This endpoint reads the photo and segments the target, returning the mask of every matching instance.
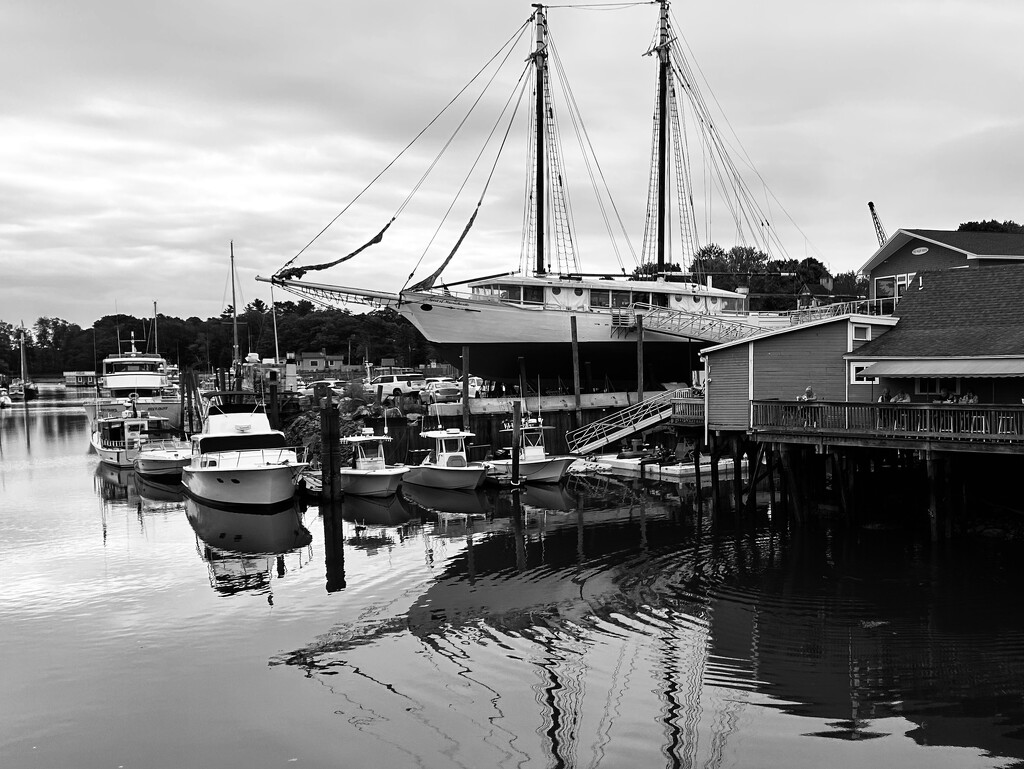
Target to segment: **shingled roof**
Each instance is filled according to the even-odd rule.
[[[916,236],[940,243],[974,256],[1024,256],[1024,235],[1015,233],[911,229],[906,231]]]
[[[977,269],[960,269],[921,273],[915,278],[893,313],[900,319],[895,328],[858,348],[856,352],[858,358],[956,358],[992,356],[1024,356],[1024,265],[1008,265]]]
[[[962,252],[968,261],[980,258],[1003,259],[1024,259],[1024,234],[995,232],[954,231],[923,229],[900,229],[877,250],[858,271],[867,275],[878,265],[911,242],[916,241],[941,245]]]

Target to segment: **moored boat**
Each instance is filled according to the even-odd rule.
[[[419,465],[411,465],[405,473],[404,481],[422,486],[440,489],[473,489],[482,484],[487,471],[487,466],[478,462],[469,462],[466,455],[465,438],[474,436],[474,433],[454,428],[423,431],[420,436],[436,443],[434,449],[430,450]]]
[[[395,465],[386,464],[384,452],[384,444],[391,441],[391,436],[375,434],[372,428],[364,428],[360,434],[341,438],[341,443],[349,445],[353,448],[353,463],[351,467],[342,467],[339,471],[341,489],[347,494],[380,497],[394,495],[409,467],[403,464]]]
[[[581,271],[561,158],[548,61],[555,54],[543,5],[533,5],[534,48],[531,54],[533,89],[529,160],[530,186],[526,201],[518,271],[496,264],[491,276],[443,282],[441,275],[460,249],[469,250],[469,237],[484,196],[438,268],[419,282],[391,291],[302,280],[307,272],[332,268],[380,242],[398,215],[363,246],[343,257],[324,264],[296,266],[294,258],[266,280],[300,296],[337,304],[358,303],[392,308],[418,328],[449,363],[458,366],[467,348],[474,372],[493,380],[516,381],[525,363],[552,382],[574,378],[574,356],[585,362],[583,387],[594,388],[610,382],[625,390],[641,381],[665,384],[700,380],[700,348],[791,323],[786,313],[751,313],[747,291],[714,288],[707,265],[699,261],[701,220],[709,226],[719,210],[728,211],[730,231],[747,247],[784,252],[780,240],[741,177],[704,98],[696,91],[678,34],[670,24],[669,0],[662,0],[657,41],[649,51],[658,61],[658,97],[643,252],[631,276],[623,266],[601,273]],[[681,116],[687,102],[704,134],[696,143],[706,151],[706,179],[715,178],[731,199],[721,208],[707,200],[704,214],[696,210]],[[682,258],[693,265],[691,274],[672,263],[672,237],[679,237]],[[641,340],[647,352],[642,376],[637,371],[636,348]],[[619,252],[621,239],[632,252],[625,234],[611,238],[610,251]],[[606,190],[595,190],[603,214],[609,194]],[[583,120],[572,100],[568,99],[574,125]],[[679,196],[677,212],[672,212],[674,194]],[[675,213],[681,221],[673,236]]]
[[[189,464],[182,468],[182,481],[190,496],[206,504],[234,507],[276,507],[291,500],[295,493],[295,480],[308,463],[302,460],[299,449],[289,446],[283,432],[271,428],[264,404],[251,392],[245,391],[209,392],[202,431],[191,438],[192,453]]]
[[[131,468],[136,458],[146,443],[161,436],[166,436],[169,429],[167,419],[130,408],[125,410],[118,416],[107,416],[94,420],[90,440],[92,446],[101,462],[121,468]]]
[[[118,411],[125,399],[134,400],[138,408],[166,418],[171,427],[178,428],[182,426],[180,398],[174,395],[169,379],[167,360],[158,354],[138,351],[133,333],[123,349],[104,358],[102,362],[102,372],[99,380],[100,398],[94,402],[85,404],[86,411],[91,419],[110,415]]]
[[[576,457],[565,455],[552,456],[547,454],[545,446],[544,431],[554,428],[544,425],[541,417],[525,417],[519,427],[519,438],[518,479],[525,482],[544,483],[557,483],[563,479],[570,466],[576,461]],[[517,449],[513,446],[503,450],[488,461],[487,479],[501,483],[511,482],[513,478],[513,459],[511,453]],[[514,425],[507,421],[500,433],[509,437],[515,433]]]
[[[166,480],[180,479],[182,468],[191,462],[192,451],[190,442],[171,438],[147,442],[135,457],[133,462],[136,473],[141,476]]]

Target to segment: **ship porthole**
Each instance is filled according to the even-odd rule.
[[[428,304],[424,304],[420,306],[423,311],[430,311],[433,309],[432,305]]]
[[[556,295],[560,295],[561,291],[560,287],[553,287],[552,290],[552,294],[558,296]]]
[[[583,294],[583,290],[584,289],[576,287],[578,288],[574,288],[574,294],[577,296],[582,296]]]

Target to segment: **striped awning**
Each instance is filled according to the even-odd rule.
[[[877,362],[867,367],[861,372],[861,376],[878,377],[944,377],[948,378],[1015,377],[1024,377],[1024,358],[1003,358],[999,359],[950,359],[910,360],[885,360]]]

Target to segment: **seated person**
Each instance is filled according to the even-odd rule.
[[[892,403],[904,403],[910,401],[910,397],[904,390],[900,390],[890,401]]]
[[[881,403],[885,403],[890,402],[891,398],[890,392],[888,388],[884,388],[882,392],[877,401],[877,402]]]

